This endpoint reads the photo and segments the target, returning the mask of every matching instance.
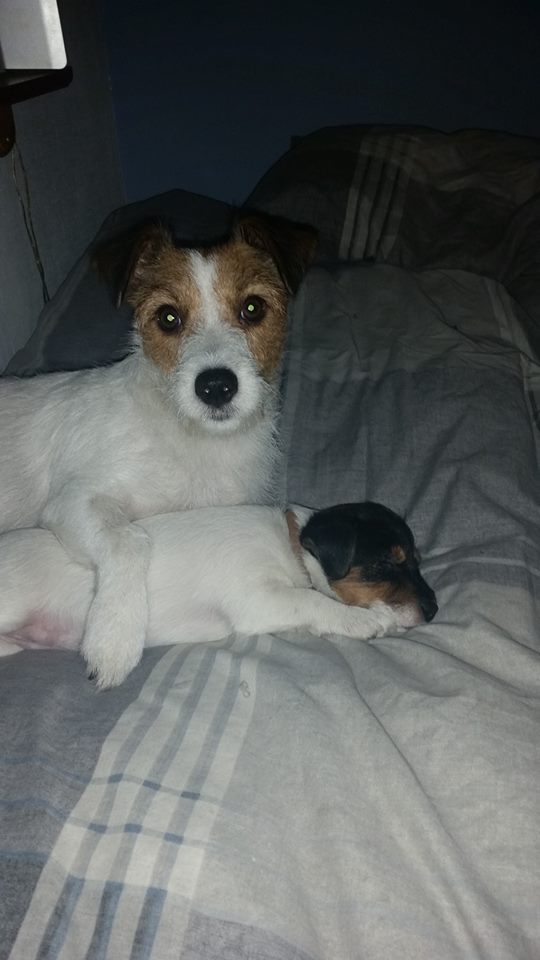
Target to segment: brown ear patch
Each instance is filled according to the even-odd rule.
[[[92,255],[92,264],[110,287],[114,297],[115,304],[118,308],[127,297],[133,281],[139,279],[148,265],[158,261],[163,251],[168,248],[172,248],[171,232],[163,225],[157,222],[150,222],[131,229],[99,245]]]
[[[135,286],[144,279],[149,268],[159,265],[166,252],[175,253],[170,231],[161,224],[157,223],[152,223],[142,230],[134,244],[131,257],[127,267],[124,283],[123,295],[129,299],[130,294]]]
[[[394,562],[398,564],[403,564],[406,560],[406,554],[404,549],[400,545],[396,545],[391,548],[390,552]]]
[[[318,238],[316,230],[310,226],[303,224],[297,224],[282,218],[249,210],[240,210],[233,235],[254,248],[264,251],[272,257],[288,293],[294,295],[299,287],[301,281],[316,253]]]

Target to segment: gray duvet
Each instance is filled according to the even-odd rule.
[[[312,271],[295,306],[286,366],[282,431],[285,453],[282,499],[318,506],[353,499],[374,498],[405,514],[422,549],[424,574],[437,592],[441,611],[431,624],[369,643],[292,634],[192,647],[179,622],[177,647],[151,650],[121,689],[98,694],[86,679],[82,660],[65,652],[29,652],[0,660],[0,956],[18,960],[219,960],[536,960],[540,955],[540,530],[537,411],[540,372],[504,287],[457,269],[411,273],[397,267],[350,265]]]

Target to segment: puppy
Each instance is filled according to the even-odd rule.
[[[129,521],[157,513],[216,504],[259,503],[268,501],[276,447],[277,375],[283,348],[288,297],[294,294],[314,252],[314,232],[270,218],[240,215],[230,237],[217,245],[191,249],[178,248],[164,227],[152,227],[137,240],[121,278],[119,300],[126,299],[134,310],[133,352],[126,360],[106,368],[0,382],[0,531],[43,525],[55,534],[71,556],[96,571],[96,591],[87,620],[81,651],[101,688],[118,684],[139,661],[147,632],[148,609],[145,587],[151,544],[146,528]]]
[[[247,635],[303,628],[317,635],[329,633],[364,639],[432,620],[437,610],[435,595],[420,574],[413,536],[404,521],[381,505],[368,503],[339,506],[315,512],[296,506],[285,514],[276,508],[260,506],[212,508],[152,517],[136,524],[152,542],[148,573],[149,619],[146,645],[215,641],[232,634]],[[28,529],[9,533],[0,538],[0,650],[6,654],[20,647],[51,647],[78,648],[85,631],[85,620],[92,603],[96,578],[91,570],[72,561],[57,539],[46,530]]]

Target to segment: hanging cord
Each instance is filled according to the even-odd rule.
[[[12,160],[12,174],[23,218],[26,231],[32,250],[36,267],[40,275],[43,301],[46,304],[50,299],[43,265],[40,253],[32,216],[32,208],[27,174],[23,159],[16,142],[11,152]],[[22,184],[19,182],[22,174]]]

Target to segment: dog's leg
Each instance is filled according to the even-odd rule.
[[[259,595],[251,596],[249,604],[235,617],[242,633],[273,633],[291,629],[304,628],[316,635],[335,634],[362,639],[380,636],[392,631],[400,632],[397,614],[391,607],[379,601],[368,608],[347,605],[310,589],[274,586],[267,589]]]
[[[121,506],[111,497],[91,493],[79,485],[74,483],[63,489],[58,497],[47,505],[41,523],[51,529],[75,559],[94,565],[96,572],[96,593],[89,612],[81,651],[100,688],[118,685],[138,663],[142,654],[146,635],[148,612],[146,580],[150,551],[149,538],[143,529],[130,523]]]

